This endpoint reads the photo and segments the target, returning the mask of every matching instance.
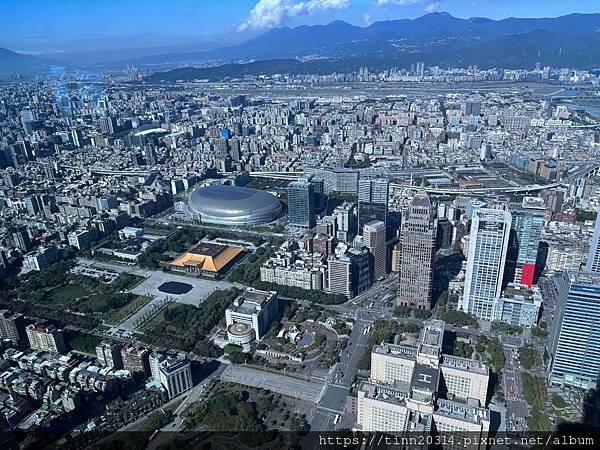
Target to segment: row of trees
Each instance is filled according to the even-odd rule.
[[[442,320],[447,323],[452,324],[456,326],[468,326],[476,328],[480,328],[476,318],[472,315],[460,310],[447,309],[443,309],[438,311],[438,318]]]
[[[530,346],[527,346],[519,349],[519,359],[520,363],[526,370],[530,370],[534,368],[539,367],[541,363],[541,357],[538,351],[534,347]]]
[[[368,339],[365,351],[357,366],[361,370],[370,370],[371,364],[371,353],[374,346],[383,343],[393,343],[396,335],[400,333],[413,334],[417,333],[421,330],[417,325],[406,323],[399,323],[395,320],[387,320],[378,319],[374,323]]]
[[[399,305],[394,308],[394,316],[401,318],[407,318],[413,316],[418,319],[425,320],[431,317],[432,313],[428,310],[415,308],[405,305]]]
[[[527,373],[522,373],[523,391],[523,396],[532,408],[530,414],[527,418],[527,422],[529,429],[539,431],[551,431],[551,424],[548,415],[543,412],[545,400],[545,392],[543,379],[531,375]]]
[[[343,295],[339,294],[330,294],[322,291],[312,290],[308,290],[304,289],[259,281],[253,284],[256,288],[264,290],[273,290],[278,292],[279,296],[296,299],[305,300],[316,303],[327,304],[340,304],[346,302],[347,298]]]

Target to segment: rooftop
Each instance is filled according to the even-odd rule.
[[[450,367],[474,373],[485,374],[489,373],[488,367],[484,365],[481,361],[449,355],[444,354],[442,357],[442,366]]]
[[[363,381],[360,386],[359,390],[365,392],[365,397],[378,400],[401,405],[404,406],[409,395],[408,390],[399,388],[389,385],[385,385],[368,381]]]
[[[228,309],[233,312],[242,314],[251,315],[259,311],[265,307],[267,303],[276,296],[276,292],[272,291],[263,291],[249,288],[238,296],[233,303]]]
[[[402,345],[398,345],[384,343],[373,348],[373,353],[386,354],[396,357],[406,359],[415,360],[417,352],[417,349],[414,347]]]
[[[439,379],[439,369],[428,366],[422,364],[416,363],[414,367],[411,382],[411,387],[419,390],[423,390],[431,392],[437,392],[438,385]]]
[[[482,408],[471,406],[460,402],[442,399],[438,399],[438,408],[435,413],[446,417],[450,417],[470,422],[474,424],[480,424],[484,421],[489,421],[490,419],[489,410]]]
[[[206,272],[219,272],[232,261],[244,250],[242,247],[228,246],[207,242],[202,242],[197,245],[170,263],[171,265],[179,268],[194,267]]]

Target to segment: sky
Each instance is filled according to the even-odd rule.
[[[207,49],[240,42],[274,27],[326,23],[336,20],[343,20],[356,25],[365,26],[375,21],[404,18],[415,18],[430,12],[444,11],[461,18],[480,17],[499,19],[510,17],[554,17],[567,14],[600,12],[600,0],[0,0],[0,47],[24,53],[41,55],[121,49],[147,48],[152,51],[187,50],[201,46]]]

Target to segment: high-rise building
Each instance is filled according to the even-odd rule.
[[[358,233],[362,234],[364,225],[373,221],[380,221],[387,225],[388,198],[389,190],[389,180],[382,178],[365,178],[359,178],[358,185]]]
[[[313,185],[314,204],[315,212],[322,212],[326,205],[325,189],[324,180],[321,178],[315,176],[311,176],[306,179]]]
[[[423,77],[425,72],[425,63],[423,62],[417,62],[416,65],[416,76],[421,77]]]
[[[313,175],[320,179],[324,180],[324,190],[326,195],[337,193],[342,194],[357,195],[359,175],[359,170],[348,168],[334,168],[332,169],[309,169],[304,173]]]
[[[534,281],[534,276],[536,267],[536,263],[540,238],[544,222],[544,211],[539,209],[524,209],[515,210],[511,212],[512,218],[512,235],[510,240],[511,245],[509,249],[511,264],[514,268],[514,281],[531,287]]]
[[[289,184],[287,189],[288,195],[288,210],[289,224],[292,226],[311,228],[315,226],[315,203],[314,188],[313,184],[306,180],[298,180]]]
[[[12,234],[14,243],[17,248],[27,253],[33,246],[27,230],[24,226],[20,228],[15,230]]]
[[[350,258],[346,256],[343,256],[339,258],[330,258],[328,261],[328,290],[334,294],[341,294],[351,298],[353,295],[351,273],[351,263]]]
[[[480,102],[469,101],[464,103],[463,108],[463,112],[465,116],[472,116],[470,115],[476,116],[480,115],[481,111],[481,102]]]
[[[437,234],[437,220],[435,216],[435,210],[432,206],[428,196],[419,194],[414,197],[409,206],[402,224],[400,239],[399,284],[398,288],[397,303],[401,305],[415,306],[421,309],[431,309],[433,278],[435,263],[435,249]]]
[[[387,262],[386,247],[386,233],[385,224],[381,221],[374,221],[366,224],[363,228],[363,235],[364,245],[368,248],[372,255],[373,263],[373,279],[377,280],[385,277],[387,273],[386,266]]]
[[[352,238],[355,233],[356,225],[356,217],[354,205],[348,202],[345,202],[335,208],[332,215],[335,219],[337,228],[336,233],[336,240],[343,242],[347,242]]]
[[[121,356],[123,364],[123,368],[134,374],[142,374],[146,377],[150,376],[151,372],[150,371],[149,360],[150,350],[142,346],[137,345],[130,343],[122,347],[121,352]]]
[[[103,367],[107,367],[115,369],[123,369],[123,363],[121,355],[121,345],[115,342],[104,340],[96,347],[96,354],[99,362]]]
[[[244,292],[240,294],[226,310],[225,314],[229,340],[233,342],[238,343],[246,337],[245,333],[243,337],[235,332],[243,329],[235,325],[242,324],[246,324],[251,328],[247,331],[252,334],[253,339],[259,340],[268,332],[272,322],[277,319],[278,313],[278,301],[277,292],[273,291],[264,291],[251,288],[247,288]]]
[[[474,315],[480,319],[491,321],[494,317],[494,304],[496,299],[500,297],[502,286],[512,218],[510,212],[499,210],[483,208],[474,212],[470,230],[467,260],[467,265],[463,295],[459,302],[459,309]]]
[[[553,358],[550,374],[550,383],[577,387],[588,390],[597,387],[600,370],[600,274],[588,272],[566,272],[558,284],[559,288],[556,305],[554,324],[550,334],[549,345]]]
[[[100,124],[100,128],[103,134],[113,134],[116,132],[117,128],[117,124],[116,120],[112,117],[102,117],[104,118],[100,118],[99,122]]]
[[[353,247],[348,250],[347,255],[349,257],[351,265],[350,269],[351,273],[351,285],[352,293],[354,296],[362,293],[369,289],[372,284],[373,274],[373,266],[372,255],[364,244],[363,246]]]
[[[22,314],[18,313],[13,313],[8,310],[0,310],[0,338],[5,339],[9,339],[18,345],[22,343],[27,343],[25,330],[26,322]]]
[[[501,297],[495,301],[495,320],[516,326],[525,327],[530,327],[537,324],[539,313],[542,303],[542,296],[538,286],[529,287],[525,285],[516,283],[509,283],[503,292]]]
[[[64,352],[66,348],[63,335],[63,331],[51,325],[37,325],[31,324],[26,327],[26,332],[30,348],[41,351],[56,352]]]
[[[167,392],[169,400],[193,388],[191,368],[191,363],[185,356],[181,357],[158,352],[153,352],[149,357],[150,362],[151,374],[154,379],[160,382]]]
[[[595,227],[591,243],[586,266],[586,271],[591,272],[600,273],[600,210],[599,208],[595,224]]]

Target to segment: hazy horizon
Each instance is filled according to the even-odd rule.
[[[93,0],[84,3],[71,0],[57,2],[5,0],[3,4],[4,18],[0,32],[0,46],[21,54],[79,60],[84,54],[99,60],[165,53],[209,50],[238,43],[276,27],[326,24],[336,20],[342,20],[357,26],[367,26],[379,20],[413,19],[432,12],[446,12],[458,18],[483,17],[498,20],[510,17],[536,18],[561,16],[566,14],[600,12],[597,2],[586,0],[567,2],[555,1],[471,0],[443,1],[405,0],[229,0],[224,12],[222,2],[208,0],[200,3],[192,0],[176,0],[167,3],[156,0],[144,2],[143,8],[134,0]]]

